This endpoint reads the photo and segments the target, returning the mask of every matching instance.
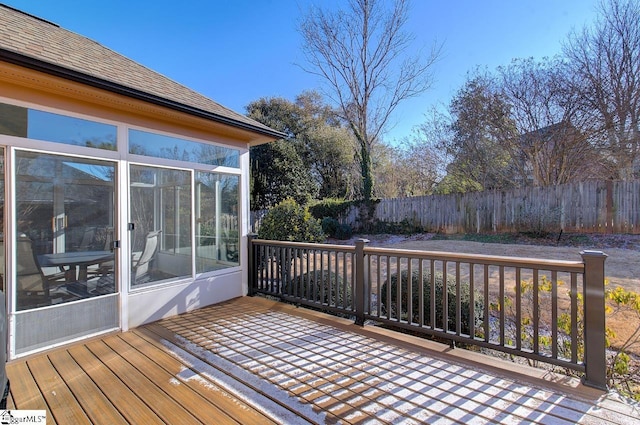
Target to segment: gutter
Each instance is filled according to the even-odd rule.
[[[184,104],[100,78],[89,75],[57,65],[0,48],[0,60],[16,65],[86,85],[157,105],[202,118],[256,133],[276,139],[286,138],[285,134],[268,128],[257,126]]]

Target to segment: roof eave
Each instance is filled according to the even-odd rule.
[[[226,117],[152,94],[80,72],[4,49],[0,47],[0,60],[37,71],[118,94],[175,110],[181,112],[245,130],[275,139],[280,139],[287,136],[283,133],[253,125]]]

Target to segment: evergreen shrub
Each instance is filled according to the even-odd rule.
[[[327,305],[350,309],[352,304],[352,292],[351,285],[347,284],[346,289],[344,286],[344,281],[341,275],[328,270],[318,270],[316,271],[306,272],[293,278],[290,285],[285,285],[284,293]]]
[[[261,239],[302,242],[310,242],[312,243],[324,241],[325,237],[319,220],[314,218],[310,213],[308,207],[299,205],[291,198],[279,202],[279,204],[269,210],[265,216],[260,226],[257,237]]]
[[[401,293],[400,306],[397,299],[398,277],[397,273],[392,274],[388,280],[381,287],[379,302],[385,307],[385,313],[403,320],[408,320],[407,303],[408,289],[408,270],[402,270],[400,274]],[[412,305],[411,318],[414,323],[419,323],[419,286],[421,281],[423,289],[423,315],[424,325],[431,325],[431,276],[430,272],[424,272],[421,280],[418,271],[413,271],[411,278]],[[457,307],[457,299],[455,279],[449,278],[446,285],[447,289],[448,331],[456,331]],[[461,332],[468,335],[470,331],[470,290],[468,282],[462,282],[460,286],[461,316]],[[434,277],[435,287],[435,314],[436,320],[435,327],[443,329],[443,297],[444,281],[442,273],[436,273]],[[480,294],[474,293],[474,326],[481,325],[484,317],[483,298]],[[387,307],[387,290],[391,291],[391,304]]]

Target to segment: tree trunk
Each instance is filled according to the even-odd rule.
[[[363,199],[366,201],[370,201],[372,199],[374,182],[373,178],[372,169],[371,153],[365,144],[362,144],[361,149],[361,166]]]

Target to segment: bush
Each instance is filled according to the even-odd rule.
[[[615,389],[624,396],[640,401],[640,363],[637,359],[637,348],[640,343],[640,294],[620,287],[613,289],[605,288],[605,317],[607,321],[615,315],[622,315],[631,328],[635,326],[626,339],[618,340],[615,347],[611,346],[611,339],[616,337],[615,331],[607,325],[605,329],[607,352],[607,387]],[[579,360],[584,358],[585,353],[584,336],[585,327],[584,308],[578,308],[577,321],[574,321],[570,312],[562,312],[557,319],[558,339],[553,341],[549,336],[550,332],[541,332],[538,336],[539,349],[551,353],[553,344],[557,344],[559,358],[571,359],[575,348]],[[534,343],[534,331],[532,326],[533,314],[530,308],[522,311],[520,317],[521,338],[523,347],[530,349]],[[538,300],[541,310],[551,309],[552,281],[543,274],[538,285]],[[534,281],[531,279],[520,281],[520,290],[526,305],[533,306],[534,292]],[[508,329],[517,330],[517,316],[511,300],[505,296],[505,318]],[[584,295],[579,291],[573,296],[569,290],[567,295],[571,297],[575,296],[579,306],[584,305]],[[574,330],[574,324],[577,331],[576,347],[572,347],[571,336]],[[506,336],[508,341],[512,341],[516,338],[515,331],[510,331]],[[564,369],[567,374],[572,375],[576,373],[573,369]],[[498,313],[497,305],[491,305],[492,310]],[[562,280],[558,280],[558,288],[565,284]]]
[[[353,229],[348,224],[344,223],[339,225],[338,231],[335,235],[335,238],[343,240],[350,239],[353,235]]]
[[[325,217],[322,219],[321,226],[323,231],[327,236],[331,237],[335,237],[334,235],[336,234],[340,225],[340,223],[335,218],[329,217]]]
[[[316,270],[318,271],[307,272],[295,277],[291,280],[291,284],[287,285],[283,289],[283,294],[297,296],[315,302],[321,303],[327,305],[351,309],[352,303],[352,294],[351,285],[347,284],[345,295],[344,281],[341,275],[335,273],[327,270]]]
[[[514,223],[518,232],[534,237],[542,238],[547,236],[551,233],[560,229],[561,213],[559,208],[547,208],[543,205],[531,206],[524,205],[521,209],[517,218]]]
[[[316,202],[309,207],[312,215],[319,219],[326,217],[337,219],[346,214],[355,203],[355,201],[349,201],[338,199],[327,198]]]
[[[330,237],[338,239],[345,240],[351,238],[353,232],[351,227],[347,224],[341,224],[335,219],[331,217],[325,217],[322,221],[322,229],[325,234]]]
[[[325,238],[320,222],[312,217],[307,207],[300,206],[293,199],[289,198],[281,202],[277,205],[269,210],[265,216],[259,229],[258,237],[262,239],[302,242],[322,242]]]
[[[426,230],[418,224],[408,219],[404,219],[400,222],[386,222],[375,219],[373,226],[371,229],[372,233],[379,234],[396,234],[409,235],[418,233],[422,233]]]
[[[382,285],[379,302],[384,305],[387,301],[387,290],[391,290],[391,305],[386,308],[386,313],[404,320],[408,320],[407,303],[407,292],[408,272],[403,270],[400,277],[401,283],[401,309],[398,308],[397,293],[398,277],[397,273],[392,274],[389,280]],[[460,287],[461,309],[461,333],[470,334],[470,292],[468,283],[463,282]],[[448,323],[447,329],[455,332],[457,315],[456,306],[457,302],[456,285],[455,278],[447,279]],[[443,277],[441,273],[436,273],[434,280],[435,284],[435,294],[436,320],[435,327],[443,328]],[[427,272],[422,274],[423,296],[423,310],[424,324],[431,324],[431,274]],[[419,287],[420,277],[418,272],[414,271],[411,278],[412,302],[411,320],[415,323],[419,323]],[[474,326],[481,324],[484,316],[483,299],[477,292],[474,296]]]
[[[605,293],[607,301],[607,308],[606,313],[608,317],[615,315],[621,315],[635,328],[626,339],[618,343],[616,347],[610,347],[613,354],[609,356],[607,371],[608,386],[616,389],[622,394],[640,402],[640,360],[637,355],[637,351],[640,346],[640,293],[629,291],[621,287],[616,287],[614,290],[607,289]],[[615,338],[616,334],[608,326],[606,330],[608,346],[610,343],[609,338]]]

